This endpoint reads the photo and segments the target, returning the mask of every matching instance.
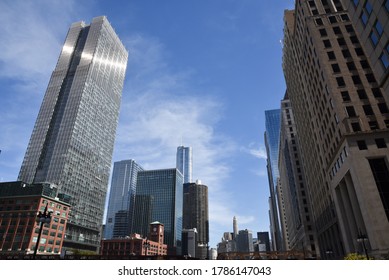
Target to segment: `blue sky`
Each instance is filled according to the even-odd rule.
[[[89,23],[94,16],[106,15],[108,19],[129,51],[129,58],[114,152],[113,161],[133,158],[146,169],[170,168],[175,166],[176,147],[182,144],[193,147],[194,179],[199,179],[209,187],[211,247],[215,247],[225,231],[232,231],[232,217],[237,216],[239,229],[249,229],[255,232],[269,230],[268,207],[269,194],[264,143],[265,120],[263,111],[278,108],[285,91],[285,85],[282,69],[282,45],[283,11],[294,7],[294,0],[183,0],[71,1],[32,1],[6,0],[0,2],[0,150],[0,182],[16,180],[50,75],[54,68],[68,29],[71,23],[82,20]]]

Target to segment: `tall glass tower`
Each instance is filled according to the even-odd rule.
[[[270,196],[269,200],[270,212],[270,224],[272,240],[273,251],[282,250],[282,245],[278,212],[276,191],[277,179],[279,176],[278,164],[279,146],[280,137],[281,119],[281,110],[279,109],[265,111],[265,124],[266,128],[265,137],[265,142],[267,154],[267,165],[269,182]]]
[[[108,205],[107,216],[104,233],[104,238],[109,239],[130,235],[131,231],[131,222],[133,218],[133,212],[135,200],[137,176],[138,172],[144,169],[133,160],[131,159],[115,162],[112,175],[110,192]]]
[[[70,28],[56,66],[50,79],[30,140],[19,174],[19,179],[28,183],[47,182],[56,184],[61,192],[71,197],[72,211],[69,220],[64,243],[64,247],[96,251],[99,243],[106,195],[123,85],[127,63],[128,53],[105,16],[93,18],[91,25],[87,25],[83,22],[73,23]]]
[[[177,146],[176,164],[176,168],[183,174],[184,178],[184,183],[191,183],[192,181],[192,148],[190,147],[179,146],[178,148]]]
[[[165,235],[165,239],[164,243],[168,245],[168,254],[180,254],[183,213],[183,178],[181,173],[175,168],[173,169],[150,170],[138,172],[137,187],[133,225],[133,229],[134,233],[138,233],[144,236],[148,236],[149,224],[156,221],[164,224]]]

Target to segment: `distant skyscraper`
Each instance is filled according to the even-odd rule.
[[[80,22],[72,24],[69,30],[57,64],[49,82],[31,137],[19,174],[19,179],[29,183],[48,182],[56,184],[61,192],[71,196],[72,209],[63,246],[96,251],[99,245],[106,193],[108,183],[119,111],[127,61],[128,53],[108,21],[105,17],[95,17],[90,25]]]
[[[133,229],[134,233],[138,233],[144,236],[148,236],[149,224],[154,221],[164,224],[165,234],[165,242],[168,246],[168,254],[180,253],[181,245],[182,231],[183,191],[183,181],[182,174],[175,168],[173,169],[168,169],[139,171],[138,173],[133,224]]]
[[[124,161],[115,162],[114,164],[111,182],[110,194],[109,198],[106,223],[105,227],[104,238],[108,239],[130,235],[131,231],[130,225],[133,218],[133,209],[135,201],[137,173],[144,169],[133,160],[122,160]]]
[[[270,225],[273,251],[282,250],[282,243],[280,231],[277,197],[276,187],[277,185],[277,179],[279,178],[278,163],[279,147],[280,135],[281,117],[281,113],[280,109],[271,110],[265,111],[265,124],[266,128],[265,137],[265,142],[267,154],[267,164],[269,183],[270,195],[269,199],[270,217]]]
[[[236,216],[234,216],[233,219],[233,238],[237,238],[236,237],[238,234],[238,225]]]
[[[299,137],[296,128],[295,118],[293,112],[287,92],[281,102],[281,112],[282,114],[281,121],[280,151],[279,156],[279,171],[280,179],[277,186],[279,189],[278,193],[282,200],[282,210],[280,210],[280,214],[284,245],[285,250],[291,250],[306,251],[306,257],[317,257],[317,237],[312,219],[312,213],[310,199],[307,195],[307,189],[304,177],[304,170],[301,164],[301,153],[298,145]]]
[[[184,178],[184,183],[191,183],[192,181],[192,148],[190,147],[179,146],[178,148],[177,146],[176,164],[176,168],[181,172]]]
[[[363,0],[303,1],[295,1],[295,10],[285,11],[284,17],[283,66],[288,95],[295,119],[301,163],[305,174],[306,196],[310,198],[312,215],[304,213],[313,222],[317,235],[320,258],[343,258],[346,254],[355,252],[364,253],[364,245],[371,256],[380,258],[389,251],[389,235],[384,233],[389,232],[389,135],[388,38],[389,30],[388,19],[389,5],[387,0]],[[358,241],[362,235],[366,237],[364,244]]]
[[[183,228],[188,230],[193,229],[197,229],[196,258],[206,259],[208,254],[209,230],[208,196],[208,187],[204,185],[199,181],[195,183],[188,183],[184,184],[183,194],[184,192],[183,201]]]
[[[271,250],[270,245],[269,232],[257,232],[257,239],[259,244],[263,244],[265,248],[265,251],[269,251]]]
[[[253,242],[252,233],[250,230],[244,229],[246,230],[240,230],[238,234],[235,239],[237,247],[237,252],[254,252],[254,246]]]

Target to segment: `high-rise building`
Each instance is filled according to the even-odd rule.
[[[244,252],[248,253],[250,252],[254,252],[254,247],[252,235],[252,231],[246,229],[244,230],[240,230],[238,234],[235,238],[236,243],[237,247],[237,252]]]
[[[259,244],[263,244],[264,246],[265,251],[269,252],[271,250],[270,247],[270,243],[269,232],[257,232],[257,240]]]
[[[275,251],[283,249],[281,236],[280,229],[280,225],[278,207],[278,201],[276,188],[279,175],[278,166],[278,159],[279,147],[280,135],[281,113],[280,109],[271,110],[265,111],[265,125],[266,129],[265,136],[265,143],[267,154],[267,167],[269,182],[270,198],[269,196],[270,221],[270,225],[272,244],[272,249]]]
[[[208,256],[209,228],[208,194],[208,187],[204,185],[199,181],[195,183],[188,183],[184,184],[183,189],[183,228],[188,230],[193,229],[197,229],[196,258],[202,259],[206,259]]]
[[[57,63],[49,82],[31,137],[19,174],[19,180],[29,183],[48,182],[56,184],[61,192],[71,196],[72,211],[70,216],[63,247],[97,251],[99,244],[104,210],[105,198],[107,190],[116,130],[127,61],[128,53],[105,16],[93,18],[91,25],[87,25],[83,22],[73,23],[69,30]]]
[[[314,225],[311,218],[312,214],[310,200],[307,194],[306,185],[304,177],[304,170],[301,163],[301,156],[298,143],[299,139],[296,129],[296,125],[292,108],[287,92],[281,102],[281,128],[279,158],[279,180],[277,185],[282,203],[282,208],[280,212],[282,232],[285,250],[303,251],[306,252],[305,256],[311,258],[316,258],[318,249],[316,233],[314,230]]]
[[[288,94],[295,118],[301,162],[305,176],[306,189],[312,208],[312,219],[317,232],[320,258],[342,258],[348,253],[357,252],[364,253],[364,244],[369,254],[380,259],[389,249],[389,235],[382,233],[389,232],[389,198],[387,188],[389,181],[388,155],[389,131],[388,89],[382,76],[388,74],[385,59],[380,59],[382,53],[387,53],[387,39],[383,34],[388,32],[387,1],[342,1],[338,0],[326,1],[307,1],[301,0],[295,2],[295,10],[285,12],[284,20],[283,65]],[[374,50],[376,42],[380,49]]]
[[[367,42],[364,46],[364,48],[366,55],[370,60],[370,64],[377,80],[377,82],[383,90],[382,92],[389,98],[388,94],[389,92],[389,43],[387,38],[389,37],[388,17],[389,11],[389,0],[370,0],[366,1],[358,0],[343,0],[344,7],[348,12],[355,28],[355,31],[362,42]],[[385,122],[387,126],[389,126],[389,122]]]
[[[107,215],[104,234],[104,238],[108,239],[120,237],[124,237],[132,233],[131,226],[131,222],[133,218],[133,214],[135,199],[136,189],[137,173],[144,169],[133,160],[122,160],[114,163],[107,211]]]
[[[182,173],[184,179],[184,183],[191,183],[192,181],[192,148],[190,147],[179,146],[178,148],[177,146],[176,164],[176,168]]]
[[[175,168],[173,169],[150,170],[144,171],[139,171],[137,181],[135,204],[133,224],[133,233],[138,233],[144,236],[148,236],[148,232],[149,224],[153,221],[158,221],[164,225],[165,233],[165,242],[168,246],[168,255],[180,254],[182,233],[183,205],[183,178],[181,173]]]

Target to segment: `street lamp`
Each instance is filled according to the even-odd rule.
[[[36,258],[37,251],[39,246],[40,239],[43,228],[43,226],[45,223],[50,224],[51,220],[51,212],[49,212],[47,211],[48,203],[46,205],[43,214],[40,210],[37,216],[39,223],[40,221],[40,226],[36,244],[35,247],[33,257]]]
[[[365,242],[369,241],[368,240],[367,236],[366,235],[361,233],[361,231],[359,231],[359,233],[357,237],[357,242],[362,243],[363,247],[367,260],[369,260],[369,258],[366,245]]]

